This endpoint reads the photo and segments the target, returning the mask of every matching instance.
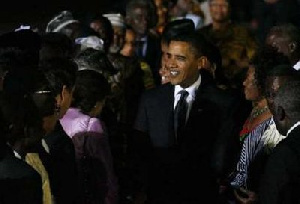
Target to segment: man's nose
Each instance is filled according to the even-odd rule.
[[[171,57],[167,57],[166,60],[166,67],[168,68],[172,68],[176,67],[176,63],[175,59]]]

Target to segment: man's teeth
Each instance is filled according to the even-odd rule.
[[[175,76],[179,74],[179,72],[177,71],[170,71],[170,74],[173,76]]]

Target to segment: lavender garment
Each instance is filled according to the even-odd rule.
[[[88,153],[94,157],[99,158],[103,163],[105,167],[107,174],[107,184],[106,184],[108,191],[105,197],[105,204],[113,204],[117,203],[118,196],[118,187],[117,180],[114,173],[113,166],[113,161],[107,136],[104,126],[98,118],[93,118],[80,112],[80,110],[75,108],[69,108],[67,112],[64,116],[60,121],[67,135],[71,137],[74,144],[77,158],[81,157],[83,153],[83,136],[88,135],[89,137],[85,145],[87,149]]]
[[[92,118],[89,116],[82,113],[81,113],[79,109],[71,108],[69,108],[67,112],[64,116],[60,121],[64,129],[68,136],[72,138],[75,134],[82,132],[94,132],[103,134],[103,130],[101,122],[98,118]]]

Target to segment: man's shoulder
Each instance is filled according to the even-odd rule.
[[[174,86],[169,83],[165,84],[163,84],[147,90],[143,93],[144,96],[149,97],[157,96],[165,93],[173,93],[172,90],[174,90]]]

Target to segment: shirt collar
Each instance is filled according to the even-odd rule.
[[[299,121],[293,125],[287,132],[286,136],[288,136],[296,127],[300,126],[300,121]]]
[[[294,69],[298,71],[299,69],[300,71],[300,61],[298,61],[293,67]]]
[[[47,153],[50,154],[50,150],[48,145],[45,140],[46,139],[42,139],[41,142],[42,146]]]
[[[147,36],[143,37],[136,41],[148,42],[147,41]]]
[[[175,98],[179,92],[179,91],[184,90],[188,91],[189,95],[188,94],[188,98],[192,97],[193,100],[195,96],[195,91],[197,90],[201,83],[201,74],[199,74],[199,76],[197,80],[190,86],[189,87],[184,89],[185,88],[183,88],[179,85],[175,85],[174,96]]]
[[[13,149],[14,156],[19,159],[22,160],[23,160],[20,154],[14,150]]]

